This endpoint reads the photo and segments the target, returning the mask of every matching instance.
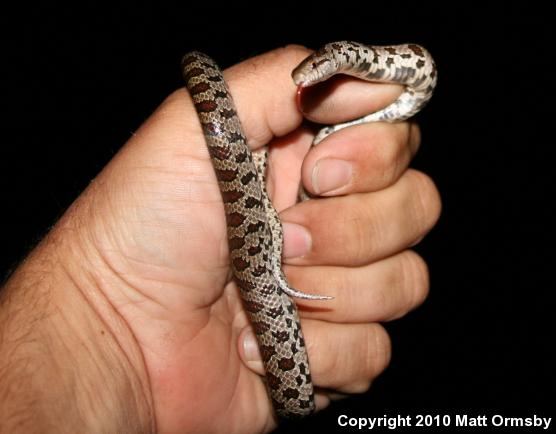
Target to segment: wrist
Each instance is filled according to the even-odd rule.
[[[154,422],[148,378],[140,349],[126,323],[103,295],[97,277],[103,262],[81,235],[71,208],[52,231],[30,255],[8,281],[0,296],[0,413],[1,427],[13,432],[153,432]]]

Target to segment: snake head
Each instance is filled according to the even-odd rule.
[[[353,69],[353,64],[356,64],[364,53],[367,58],[369,57],[368,48],[362,44],[350,41],[340,41],[327,44],[304,59],[292,72],[292,77],[296,85],[303,87],[307,87],[326,80],[336,73],[346,73],[346,70]]]
[[[295,84],[301,87],[307,87],[326,80],[331,76],[338,72],[338,65],[334,56],[332,56],[327,44],[304,59],[292,72],[292,77]]]

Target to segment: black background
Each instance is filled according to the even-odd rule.
[[[424,306],[402,319],[386,325],[393,341],[392,364],[366,394],[338,403],[306,422],[282,428],[279,432],[320,428],[325,432],[350,432],[335,425],[339,414],[365,417],[428,414],[455,414],[553,417],[555,387],[554,220],[552,211],[556,185],[553,128],[555,45],[553,15],[546,7],[516,6],[510,3],[440,4],[379,2],[324,4],[234,5],[221,9],[205,0],[200,6],[113,6],[101,9],[80,5],[76,8],[33,7],[3,16],[11,24],[5,43],[3,69],[9,74],[3,85],[3,142],[0,149],[1,229],[0,273],[7,275],[166,96],[183,85],[178,64],[183,53],[193,48],[209,53],[225,68],[246,58],[292,42],[316,48],[327,41],[347,39],[376,44],[415,42],[428,47],[437,62],[440,82],[432,102],[418,118],[423,130],[423,145],[413,166],[433,176],[444,200],[441,221],[417,249],[430,264],[431,293]]]

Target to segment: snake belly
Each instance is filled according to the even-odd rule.
[[[281,418],[299,418],[310,414],[315,410],[314,395],[307,353],[296,305],[291,296],[306,299],[328,299],[332,297],[307,294],[292,288],[288,283],[281,269],[282,242],[283,238],[280,220],[267,194],[265,185],[266,151],[251,154],[231,96],[220,69],[212,59],[203,53],[193,52],[184,56],[182,62],[183,76],[197,111],[223,200],[227,223],[229,252],[233,275],[256,337],[265,369],[266,384],[276,413]],[[393,122],[406,119],[420,110],[430,98],[436,82],[436,70],[433,60],[424,48],[411,44],[385,47],[369,46],[353,42],[343,41],[328,44],[305,59],[291,74],[300,89],[324,80],[337,73],[352,75],[365,80],[405,84],[405,90],[396,101],[384,109],[352,121],[324,128],[315,137],[313,145],[317,144],[330,134],[343,128],[361,123],[381,121]]]

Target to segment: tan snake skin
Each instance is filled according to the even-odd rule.
[[[265,190],[266,151],[252,154],[249,149],[229,91],[220,70],[212,59],[201,53],[193,52],[184,56],[182,63],[184,78],[197,110],[223,199],[228,229],[229,250],[234,279],[240,290],[243,303],[256,335],[266,372],[266,382],[277,416],[285,418],[296,418],[311,414],[315,408],[308,358],[296,306],[290,296],[308,299],[327,299],[331,297],[307,294],[293,289],[287,282],[281,268],[282,242],[282,226]],[[312,85],[337,73],[352,75],[366,80],[402,84],[406,86],[404,93],[391,105],[380,111],[356,120],[322,129],[315,138],[313,146],[330,134],[348,126],[366,122],[383,121],[392,122],[404,120],[418,112],[430,98],[436,82],[436,69],[432,58],[424,48],[413,44],[383,47],[369,46],[352,42],[343,41],[328,44],[304,60],[292,73],[294,81],[301,88]]]

